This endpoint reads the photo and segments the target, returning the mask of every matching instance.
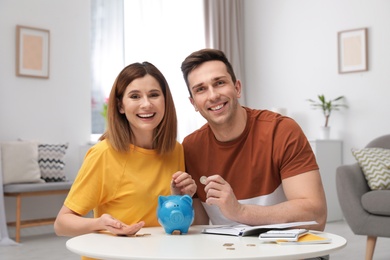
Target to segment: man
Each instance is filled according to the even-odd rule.
[[[193,204],[196,212],[196,224],[230,224],[241,223],[249,225],[257,225],[316,220],[318,224],[306,228],[318,230],[324,230],[327,213],[326,200],[317,163],[309,143],[300,127],[293,119],[265,110],[254,110],[240,105],[238,99],[241,95],[242,86],[240,80],[236,79],[232,67],[222,51],[211,49],[204,49],[193,53],[184,60],[181,67],[190,95],[190,100],[195,109],[208,121],[205,125],[185,138],[183,142],[185,154],[186,170],[196,180],[197,190]]]

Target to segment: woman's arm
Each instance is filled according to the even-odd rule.
[[[142,221],[136,224],[128,225],[114,218],[108,214],[104,214],[98,218],[89,218],[81,216],[67,207],[63,205],[58,214],[54,224],[54,230],[58,236],[76,236],[93,232],[101,231],[106,230],[114,234],[131,235],[135,234],[146,224]]]

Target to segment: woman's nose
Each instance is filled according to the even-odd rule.
[[[146,108],[152,106],[152,104],[149,99],[149,98],[146,97],[142,99],[141,107]]]

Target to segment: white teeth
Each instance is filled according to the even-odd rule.
[[[137,116],[144,118],[152,117],[154,114],[152,113],[150,114],[140,114]]]
[[[220,109],[225,105],[222,104],[220,105],[219,105],[215,107],[214,107],[209,108],[213,111],[215,111]]]

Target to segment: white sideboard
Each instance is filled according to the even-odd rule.
[[[327,220],[328,222],[332,221],[343,220],[343,215],[339,203],[337,195],[335,178],[336,174],[336,170],[338,166],[342,165],[342,157],[343,153],[342,148],[342,140],[311,140],[310,143],[317,160],[320,170],[320,172],[325,192],[327,201],[328,213]]]

